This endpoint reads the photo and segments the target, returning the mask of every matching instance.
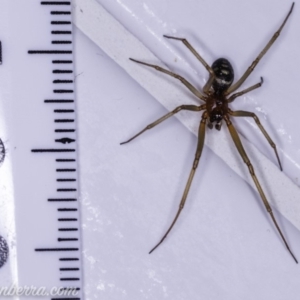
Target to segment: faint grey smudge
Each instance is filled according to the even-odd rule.
[[[9,254],[9,250],[8,245],[5,239],[1,236],[0,237],[0,267],[1,269],[6,262],[8,258]]]
[[[4,144],[2,140],[0,138],[0,164],[3,163],[3,162],[5,158],[6,152]]]

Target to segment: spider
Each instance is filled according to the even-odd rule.
[[[191,91],[196,97],[205,103],[201,105],[182,105],[177,107],[173,110],[147,126],[142,130],[128,140],[121,143],[121,145],[128,143],[146,131],[151,129],[182,110],[186,110],[198,112],[203,111],[198,133],[198,142],[194,160],[176,215],[168,229],[162,238],[152,249],[149,254],[153,252],[165,239],[172,229],[184,207],[201,155],[204,143],[206,125],[211,129],[221,130],[221,127],[224,120],[229,130],[230,134],[237,149],[244,162],[247,166],[265,207],[273,222],[287,249],[297,264],[298,262],[291,250],[276,220],[271,207],[257,178],[253,167],[245,151],[238,134],[234,126],[231,121],[231,117],[252,117],[274,151],[281,171],[282,167],[275,144],[261,124],[259,119],[254,113],[247,111],[232,111],[229,106],[236,98],[262,86],[263,82],[262,76],[260,82],[241,91],[233,94],[245,81],[252,72],[262,58],[277,39],[291,14],[294,7],[294,2],[290,9],[279,29],[274,34],[267,44],[238,81],[232,85],[234,78],[234,71],[229,61],[224,58],[220,58],[213,62],[211,67],[206,62],[186,39],[165,35],[165,38],[181,41],[196,57],[206,69],[209,73],[209,78],[201,91],[197,89],[183,77],[159,66],[147,63],[130,58],[134,62],[153,68],[177,79]]]

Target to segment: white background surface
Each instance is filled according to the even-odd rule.
[[[167,111],[98,47],[79,30],[74,28],[76,63],[77,107],[79,138],[80,186],[82,207],[84,288],[87,299],[251,299],[298,299],[300,291],[300,270],[289,255],[264,208],[257,192],[228,167],[222,160],[205,147],[185,208],[173,230],[163,244],[152,255],[147,254],[166,231],[176,212],[194,156],[197,140],[177,119],[172,118],[125,146],[118,145]],[[181,44],[162,39],[163,33],[187,37],[210,65],[217,57],[224,56],[232,62],[237,78],[242,74],[281,23],[291,3],[278,0],[227,1],[181,0],[174,1],[132,0],[100,1],[102,5],[131,32],[172,69],[186,77],[201,89],[207,78],[207,72]],[[300,138],[298,133],[299,83],[299,39],[300,21],[299,4],[296,0],[295,10],[281,36],[247,81],[244,87],[255,84],[262,75],[265,81],[263,87],[237,100],[233,108],[255,111],[278,146],[284,171],[294,182],[298,183]],[[276,164],[274,153],[252,122],[238,120],[238,129]],[[297,258],[300,259],[299,231],[275,211],[278,221]],[[196,113],[190,113],[191,118],[200,118]],[[153,76],[163,76],[149,69]],[[9,136],[4,139],[9,147]],[[182,88],[178,82],[173,88]],[[206,134],[219,134],[214,130]]]
[[[256,192],[234,173],[215,155],[205,147],[199,167],[185,208],[178,222],[165,242],[151,255],[146,254],[164,234],[175,214],[192,163],[197,139],[175,119],[170,120],[125,146],[119,146],[119,142],[125,140],[149,123],[166,113],[164,109],[96,46],[79,31],[75,31],[77,63],[77,88],[79,127],[82,203],[83,207],[85,291],[88,299],[200,299],[267,299],[297,299],[300,291],[299,278],[299,266],[295,264],[284,247]],[[174,34],[187,37],[210,64],[222,55],[231,60],[237,77],[242,74],[281,23],[290,6],[284,1],[209,1],[110,1],[99,1],[149,48],[172,69],[182,74],[201,87],[207,78],[205,70],[180,43],[171,43],[162,39],[162,34]],[[297,127],[299,86],[298,81],[299,14],[297,4],[290,20],[279,39],[246,83],[246,87],[256,83],[261,75],[266,80],[262,88],[236,101],[234,108],[250,110],[256,112],[279,147],[284,170],[293,181],[297,182],[300,140]],[[238,129],[275,163],[272,151],[257,130],[244,121],[239,120]],[[296,256],[300,255],[299,231],[280,215],[275,214]],[[219,134],[215,130],[207,134]],[[160,75],[150,70],[155,77]]]

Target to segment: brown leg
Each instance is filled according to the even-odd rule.
[[[224,118],[227,124],[229,131],[237,149],[241,156],[244,162],[248,167],[250,173],[259,193],[268,213],[269,213],[275,226],[279,233],[287,249],[290,253],[296,263],[299,263],[290,249],[288,243],[287,243],[281,230],[278,225],[268,201],[256,176],[252,165],[244,149],[240,139],[236,130],[235,129],[228,116],[227,116]]]
[[[272,140],[264,128],[261,124],[259,118],[254,113],[246,111],[231,111],[230,109],[229,114],[236,117],[252,117],[263,134],[269,143],[272,148],[273,148],[278,161],[279,166],[281,171],[282,171],[282,167],[277,150],[275,143]]]
[[[270,48],[276,40],[280,34],[283,28],[292,12],[294,5],[294,3],[293,3],[285,19],[278,30],[275,33],[265,47],[253,62],[251,65],[239,80],[234,84],[230,87],[228,89],[225,94],[226,95],[227,95],[233,92],[239,88],[252,72],[261,59],[266,53]]]
[[[233,102],[236,98],[241,96],[249,92],[262,86],[263,82],[263,78],[261,76],[261,82],[254,85],[246,89],[232,95],[228,98],[228,103]]]
[[[163,242],[175,224],[181,212],[184,207],[192,181],[198,165],[201,155],[204,143],[205,135],[205,128],[207,117],[207,112],[205,111],[202,116],[202,119],[200,123],[198,135],[198,143],[194,161],[184,192],[177,212],[175,217],[169,228],[165,234],[159,242],[149,253],[150,254]]]
[[[147,130],[149,130],[157,125],[161,123],[170,117],[182,110],[199,111],[206,109],[206,105],[197,106],[195,105],[182,105],[176,108],[172,111],[160,118],[154,122],[148,125],[142,130],[138,133],[128,140],[119,144],[123,145],[131,141],[143,133]]]
[[[164,35],[165,38],[177,40],[181,41],[196,57],[203,65],[207,70],[210,74],[210,75],[214,77],[215,75],[212,69],[206,62],[192,46],[185,38],[180,38]]]
[[[150,64],[143,62],[130,58],[130,60],[134,61],[134,62],[148,66],[153,68],[159,71],[169,75],[181,81],[195,96],[204,101],[206,101],[206,100],[205,96],[183,77],[175,73],[169,71],[163,68],[156,65]]]

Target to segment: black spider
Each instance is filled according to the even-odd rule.
[[[169,36],[163,36],[169,39],[180,40],[190,50],[209,72],[209,78],[202,91],[198,90],[189,82],[181,76],[156,65],[154,65],[129,58],[134,62],[148,66],[173,77],[179,80],[198,98],[205,103],[199,106],[193,105],[182,105],[147,126],[141,131],[131,138],[121,144],[128,143],[147,130],[152,128],[182,110],[199,111],[203,111],[199,128],[198,143],[194,161],[177,213],[172,223],[167,231],[160,241],[149,253],[153,252],[164,240],[175,224],[185,204],[188,193],[197,167],[200,159],[204,143],[206,123],[211,130],[214,124],[216,129],[220,130],[224,119],[235,145],[244,162],[247,166],[267,211],[268,212],[286,247],[297,264],[298,262],[291,250],[273,214],[272,209],[255,174],[254,169],[246,153],[236,130],[231,121],[231,116],[236,117],[252,117],[271,146],[274,150],[281,170],[282,166],[274,143],[254,113],[246,111],[232,111],[228,105],[238,97],[262,86],[263,80],[262,76],[260,82],[242,91],[233,94],[244,82],[252,72],[261,59],[270,48],[278,37],[291,14],[294,7],[294,2],[280,27],[243,75],[239,80],[232,85],[234,78],[234,71],[229,61],[224,58],[218,58],[210,67],[205,61],[186,39]]]

